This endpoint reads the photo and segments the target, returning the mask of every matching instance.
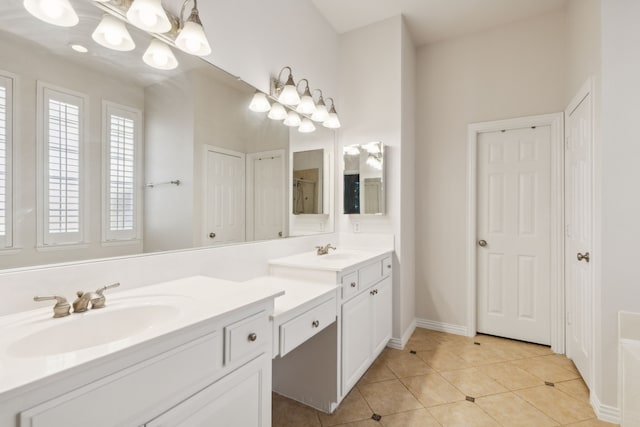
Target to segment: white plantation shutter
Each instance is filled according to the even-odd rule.
[[[84,112],[85,101],[83,97],[61,92],[47,87],[43,87],[43,106],[42,119],[44,147],[42,151],[44,172],[43,177],[43,245],[78,243],[83,242],[83,193],[85,185],[83,178]]]
[[[139,223],[137,215],[140,211],[139,200],[139,166],[138,151],[141,115],[139,111],[120,106],[105,101],[104,105],[105,137],[105,203],[106,207],[104,233],[105,240],[130,240],[138,238]]]
[[[13,118],[13,80],[11,77],[0,75],[0,247],[12,247],[12,202],[11,167],[12,130]]]

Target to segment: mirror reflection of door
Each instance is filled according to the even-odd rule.
[[[293,155],[292,211],[294,215],[305,214],[319,214],[323,213],[323,176],[322,171],[324,159],[324,150],[319,149],[299,152],[295,152]]]
[[[253,209],[248,205],[247,215],[254,218],[247,218],[248,222],[253,221],[253,236],[246,236],[255,240],[273,239],[285,236],[283,208],[285,199],[284,166],[284,149],[272,152],[248,154],[248,166],[250,170],[252,179],[247,183],[249,195],[248,203],[253,203]]]
[[[382,200],[382,182],[381,178],[364,178],[365,189],[364,193],[365,197],[365,214],[375,214],[381,212]]]

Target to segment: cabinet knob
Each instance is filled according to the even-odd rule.
[[[319,327],[319,322],[318,320],[314,320],[312,323],[312,327],[316,328]]]
[[[352,287],[356,287],[356,282],[351,282],[350,285]]]
[[[211,233],[210,232],[208,236],[210,239],[214,239],[216,237],[216,233],[212,232]]]
[[[256,341],[257,339],[257,334],[255,333],[250,333],[248,336],[248,340],[252,342]]]
[[[391,267],[391,264],[388,264],[387,267],[389,269],[391,269],[392,265]]]

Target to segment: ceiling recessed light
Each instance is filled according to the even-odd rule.
[[[88,51],[88,50],[85,46],[78,44],[72,44],[70,47],[75,51],[81,53],[87,53]]]

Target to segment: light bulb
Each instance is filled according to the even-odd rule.
[[[172,25],[166,13],[161,4],[161,0],[134,0],[126,13],[126,16],[130,23],[139,28],[149,32],[158,33],[165,33],[171,30]]]
[[[140,20],[145,26],[150,27],[157,25],[158,21],[158,17],[154,14],[150,12],[146,11],[141,11],[140,14]]]
[[[328,118],[322,123],[324,127],[326,127],[332,129],[336,129],[341,127],[341,123],[340,122],[334,106],[333,104],[333,100],[331,100],[332,104],[328,114]]]
[[[316,106],[315,111],[310,118],[314,121],[319,122],[323,122],[327,120],[329,115],[327,108],[322,98],[321,98]]]
[[[123,21],[109,14],[105,14],[101,21],[92,34],[92,39],[97,43],[107,48],[119,51],[130,51],[135,48],[135,44]]]
[[[300,126],[301,122],[301,120],[299,116],[296,112],[290,110],[287,114],[287,118],[285,119],[283,123],[287,126],[291,127],[295,127]]]
[[[298,129],[299,132],[304,133],[310,133],[315,131],[316,130],[315,126],[311,120],[307,118],[303,118],[301,123]]]
[[[40,0],[40,6],[42,10],[49,18],[56,19],[60,18],[64,12],[64,10],[62,6],[59,2],[55,1],[45,0]]]
[[[169,46],[158,40],[154,39],[151,42],[148,48],[143,55],[143,59],[146,64],[157,69],[170,70],[177,68],[178,62]]]
[[[69,0],[23,0],[23,4],[25,8],[30,14],[39,19],[50,24],[65,27],[71,27],[76,25],[80,21],[75,11],[69,2]]]
[[[211,49],[203,29],[202,25],[196,22],[186,21],[175,42],[177,47],[187,53],[198,56],[206,56],[211,53]]]
[[[121,35],[117,33],[113,32],[108,32],[104,34],[104,36],[107,42],[111,45],[118,45],[123,42],[122,41],[123,39]]]
[[[272,106],[270,112],[269,110],[268,118],[269,118],[273,120],[282,120],[286,118],[287,116],[287,112],[285,108],[280,104],[276,102]]]
[[[265,112],[270,110],[271,106],[265,94],[261,92],[256,92],[253,97],[249,106],[249,110],[256,112]]]

